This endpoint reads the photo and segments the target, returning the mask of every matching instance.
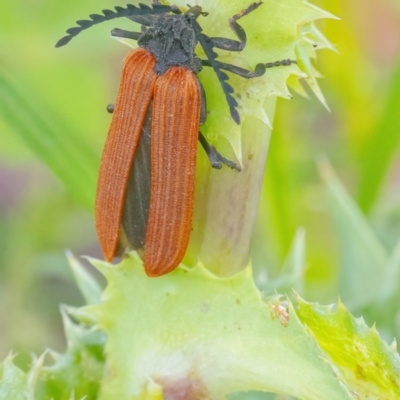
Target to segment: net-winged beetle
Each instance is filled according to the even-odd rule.
[[[112,36],[136,40],[139,47],[130,52],[125,60],[116,105],[107,107],[113,116],[102,157],[98,181],[95,210],[96,228],[105,259],[109,261],[127,249],[144,250],[144,265],[147,275],[154,277],[169,273],[182,261],[188,245],[192,225],[197,145],[198,139],[206,152],[213,167],[220,169],[224,163],[233,169],[241,170],[235,163],[223,158],[198,130],[207,118],[206,100],[204,90],[197,76],[203,67],[211,67],[217,75],[234,121],[240,125],[240,118],[237,108],[238,104],[233,96],[234,90],[227,82],[228,76],[225,71],[247,78],[259,77],[265,73],[266,68],[291,65],[297,61],[289,60],[258,64],[253,72],[236,66],[218,61],[214,48],[230,51],[242,51],[246,44],[246,33],[237,21],[262,5],[262,1],[253,3],[246,9],[229,19],[229,25],[239,40],[206,36],[197,20],[201,16],[206,16],[200,6],[191,7],[184,13],[176,6],[161,5],[158,0],[153,0],[152,6],[141,4],[137,6],[115,7],[115,11],[103,9],[102,14],[91,14],[89,20],[76,21],[78,26],[67,30],[67,35],[58,41],[56,47],[62,47],[82,31],[104,21],[125,17],[142,25],[142,32],[134,32],[117,29],[112,30]],[[207,59],[203,60],[196,55],[195,48],[198,43],[202,47]]]

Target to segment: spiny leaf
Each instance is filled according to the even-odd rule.
[[[53,399],[62,400],[69,400],[72,393],[77,400],[87,395],[87,400],[96,400],[105,365],[104,362],[103,350],[106,338],[104,333],[92,327],[87,327],[74,323],[67,313],[66,308],[61,308],[68,347],[64,355],[53,352],[50,353],[54,361],[54,365],[43,367],[37,391],[40,400],[49,400]]]
[[[106,351],[111,374],[104,381],[101,399],[117,398],[121,400],[130,399],[156,399],[163,390],[165,396],[181,390],[188,398],[195,393],[206,393],[209,399],[221,399],[229,393],[241,390],[260,390],[290,394],[304,400],[344,400],[353,398],[335,375],[331,366],[312,338],[299,322],[289,302],[288,310],[280,304],[277,295],[267,301],[263,301],[253,282],[250,268],[228,279],[217,278],[200,266],[191,270],[181,267],[161,278],[150,279],[145,275],[142,264],[136,255],[115,266],[104,262],[92,260],[109,281],[101,304],[86,307],[86,312],[92,312],[108,336]]]
[[[363,400],[371,399],[394,400],[400,398],[400,358],[396,348],[396,343],[390,346],[383,342],[374,326],[370,329],[361,317],[357,319],[351,315],[340,300],[336,310],[331,306],[324,306],[308,303],[298,297],[298,304],[296,311],[300,319],[314,334],[322,349],[327,352],[344,377],[352,391],[357,394],[357,399]]]
[[[96,280],[89,273],[79,261],[74,257],[72,253],[68,251],[66,254],[67,256],[70,267],[74,275],[77,284],[82,294],[85,299],[87,304],[97,304],[100,300],[102,291],[100,286]]]
[[[10,354],[3,363],[0,364],[0,400],[35,400],[35,388],[39,374],[43,365],[45,353],[35,361],[34,364],[27,374],[14,365],[13,360],[13,356]]]

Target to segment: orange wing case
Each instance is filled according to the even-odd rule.
[[[125,60],[117,99],[111,124],[101,160],[96,197],[95,208],[96,229],[104,256],[107,261],[111,261],[118,251],[121,221],[124,205],[127,182],[146,113],[153,95],[157,75],[154,71],[156,61],[153,55],[145,49],[139,48],[129,53]]]
[[[154,91],[151,148],[151,181],[150,204],[145,243],[144,262],[146,273],[150,276],[156,277],[170,272],[182,261],[188,244],[192,226],[194,196],[197,143],[199,132],[200,111],[201,97],[199,84],[194,73],[185,67],[170,67],[166,73],[157,79]]]
[[[200,112],[201,97],[199,84],[194,73],[185,67],[170,67],[163,76],[158,76],[154,71],[156,61],[153,55],[146,50],[140,48],[130,52],[125,61],[117,100],[112,121],[101,161],[95,207],[96,227],[105,260],[110,261],[117,255],[120,240],[121,224],[128,180],[144,120],[151,101],[153,100],[151,139],[151,183],[149,212],[144,250],[144,263],[146,273],[150,276],[160,276],[173,270],[183,259],[189,240],[192,225],[195,179],[195,171]]]

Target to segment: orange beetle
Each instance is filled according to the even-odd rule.
[[[264,74],[267,68],[292,64],[297,61],[287,60],[257,65],[254,72],[218,61],[214,48],[231,51],[242,51],[246,43],[246,33],[236,21],[261,6],[262,2],[254,3],[228,21],[238,40],[206,36],[196,19],[206,15],[199,6],[190,7],[184,14],[177,6],[165,6],[154,0],[151,7],[142,4],[138,6],[115,7],[115,11],[103,10],[102,14],[92,14],[89,20],[77,21],[78,26],[67,30],[67,35],[58,41],[56,47],[63,46],[83,30],[101,22],[122,17],[126,17],[142,25],[142,32],[133,32],[117,29],[112,30],[113,36],[137,40],[139,47],[129,53],[125,59],[116,106],[108,106],[113,116],[102,158],[99,175],[95,208],[96,228],[105,259],[109,261],[129,249],[143,250],[144,266],[147,276],[158,277],[171,271],[182,261],[189,242],[193,214],[197,144],[198,139],[209,156],[213,168],[221,168],[223,164],[240,171],[239,166],[221,156],[214,147],[209,145],[199,129],[206,119],[207,111],[204,90],[197,76],[203,67],[212,67],[220,82],[234,121],[241,124],[233,89],[227,82],[228,76],[224,70],[246,78],[258,77]],[[195,50],[197,43],[204,49],[207,59],[202,61],[196,54]]]

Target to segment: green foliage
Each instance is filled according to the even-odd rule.
[[[95,260],[91,260],[107,279],[108,285],[101,300],[80,309],[63,308],[62,312],[68,347],[64,355],[51,352],[54,364],[44,367],[42,355],[27,374],[15,367],[10,356],[0,366],[0,397],[31,400],[112,399],[160,399],[179,394],[187,398],[201,396],[206,393],[209,398],[221,399],[231,392],[254,390],[290,394],[299,399],[352,399],[355,392],[358,399],[381,398],[392,400],[398,397],[400,361],[395,342],[389,347],[380,338],[376,328],[369,329],[363,320],[354,318],[340,301],[337,312],[333,307],[307,303],[298,296],[295,308],[288,300],[283,303],[278,295],[263,299],[255,287],[249,268],[230,278],[218,278],[200,266],[190,269],[182,266],[162,278],[150,279],[145,275],[141,261],[137,255],[133,254],[117,266]],[[70,254],[69,260],[82,293],[92,293],[97,284],[85,271],[83,266]],[[255,393],[245,395],[246,399],[266,399],[270,396]],[[291,257],[294,266],[300,262],[304,249]],[[299,250],[303,241],[298,239],[294,248]],[[243,395],[237,394],[230,399],[240,399]]]
[[[388,85],[389,90],[379,119],[369,135],[370,139],[366,145],[361,161],[361,175],[359,193],[359,203],[363,210],[370,211],[374,203],[385,180],[386,172],[390,166],[391,161],[399,144],[399,140],[400,120],[397,113],[400,108],[400,64],[398,64],[393,72]]]
[[[72,395],[76,399],[96,399],[100,384],[104,371],[104,359],[103,350],[106,338],[104,333],[95,328],[77,324],[73,322],[65,309],[62,309],[62,313],[66,338],[68,344],[68,348],[65,354],[51,353],[53,364],[42,368],[40,372],[40,381],[37,386],[36,393],[37,399],[44,400],[58,399],[61,400],[70,400]]]
[[[82,135],[76,135],[71,127],[65,122],[56,117],[55,112],[53,111],[37,98],[35,103],[31,102],[31,94],[26,87],[22,89],[5,74],[0,76],[0,116],[23,140],[30,149],[35,152],[38,158],[43,160],[47,165],[61,180],[75,199],[83,206],[91,210],[94,203],[94,193],[96,178],[96,157],[91,149],[86,145]]]
[[[390,347],[382,341],[375,327],[369,328],[362,318],[356,319],[346,309],[340,301],[335,312],[332,306],[324,307],[314,304],[307,303],[300,299],[297,311],[300,319],[314,334],[323,350],[327,352],[335,364],[339,368],[353,394],[357,393],[358,398],[365,399],[374,398],[397,399],[400,395],[400,360],[395,341]]]
[[[34,391],[39,372],[43,362],[43,356],[38,359],[28,373],[25,373],[13,364],[13,356],[9,355],[6,359],[0,366],[0,400],[34,400]]]
[[[376,296],[378,287],[381,283],[385,267],[388,262],[388,256],[385,250],[370,228],[366,219],[338,180],[327,162],[320,162],[320,168],[321,174],[326,183],[329,190],[331,211],[333,219],[336,224],[341,247],[341,259],[339,275],[339,292],[345,303],[354,308],[367,304]]]
[[[339,278],[339,292],[343,301],[354,313],[363,315],[371,323],[376,323],[385,338],[390,341],[400,337],[400,326],[398,321],[400,298],[400,270],[399,247],[397,246],[390,255],[378,238],[355,203],[347,193],[327,162],[323,160],[320,164],[321,174],[327,186],[330,202],[332,218],[336,224],[340,241],[342,258],[340,263]]]

